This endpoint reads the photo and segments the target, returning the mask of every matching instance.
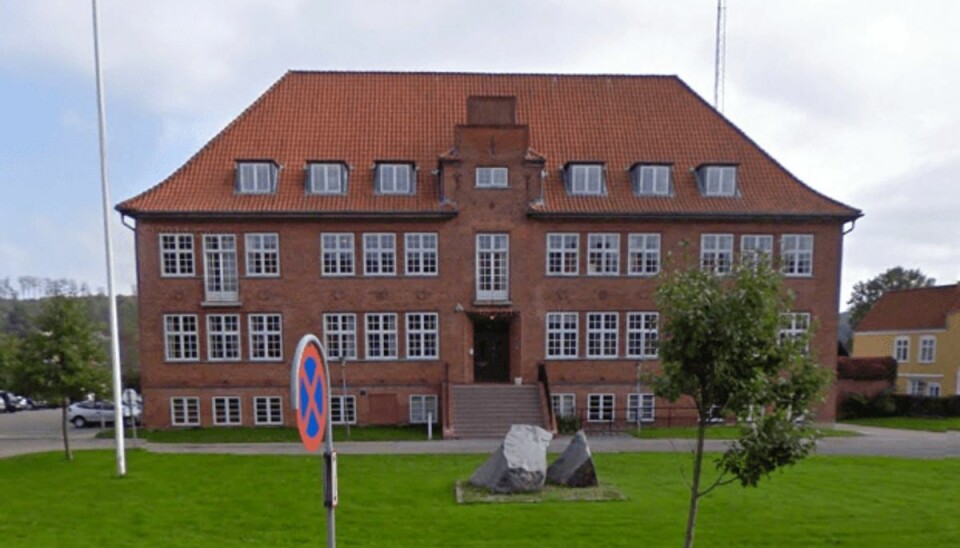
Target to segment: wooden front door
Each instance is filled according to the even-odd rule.
[[[474,325],[474,382],[509,382],[510,368],[509,358],[510,352],[510,320],[477,320]]]

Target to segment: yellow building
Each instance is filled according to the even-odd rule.
[[[941,396],[960,394],[960,284],[888,292],[878,300],[854,331],[853,357],[892,355],[898,362],[897,392],[916,395]]]

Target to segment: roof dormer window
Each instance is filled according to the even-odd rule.
[[[637,164],[632,170],[632,182],[635,196],[669,196],[671,193],[670,170],[671,166],[665,165]]]
[[[306,191],[308,194],[325,195],[339,195],[346,194],[347,182],[347,170],[345,164],[338,162],[311,162],[307,164],[306,173]]]
[[[476,167],[476,179],[475,183],[477,188],[508,188],[508,168],[504,167]]]
[[[565,175],[565,182],[568,193],[572,195],[593,196],[597,196],[605,194],[604,174],[604,168],[603,164],[568,164]]]
[[[700,167],[697,171],[697,181],[703,196],[710,197],[732,197],[737,196],[737,170],[736,166],[724,165],[706,165]]]
[[[381,163],[376,165],[375,180],[375,190],[378,194],[397,195],[414,194],[414,165],[406,163]]]
[[[237,162],[237,191],[241,194],[272,194],[277,191],[277,172],[279,169],[276,163],[270,160],[256,160],[254,161],[243,161]]]

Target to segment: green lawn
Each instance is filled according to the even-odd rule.
[[[137,430],[137,437],[156,443],[173,443],[196,444],[219,443],[300,443],[298,429],[281,427],[271,428],[255,428],[237,427],[235,428],[197,428],[162,430]],[[334,440],[342,441],[427,441],[427,433],[425,426],[374,426],[352,427],[348,436],[345,427],[334,426]],[[114,429],[106,429],[97,433],[96,438],[113,439]],[[439,427],[434,428],[434,439],[440,439],[442,434]],[[132,437],[133,433],[132,429],[126,429],[127,437]]]
[[[643,439],[695,439],[697,431],[695,427],[645,427],[639,430],[630,431],[633,436]],[[706,439],[717,440],[729,440],[736,439],[740,433],[740,426],[716,425],[708,427],[706,431]],[[858,433],[824,427],[819,430],[822,437],[857,437]]]
[[[930,431],[935,432],[960,431],[960,417],[940,418],[902,417],[883,417],[879,418],[862,418],[842,421],[851,424],[887,428]]]
[[[0,538],[5,546],[299,546],[324,544],[326,518],[320,500],[319,457],[154,454],[136,450],[128,453],[128,477],[115,479],[113,452],[78,452],[75,461],[67,464],[58,452],[0,459],[0,475],[6,496],[0,498]],[[600,454],[595,456],[600,478],[626,495],[627,501],[456,505],[453,494],[454,481],[465,478],[486,459],[484,455],[339,456],[340,506],[336,514],[339,546],[677,546],[682,543],[687,497],[679,472],[689,467],[688,454],[638,454]],[[960,504],[960,492],[949,478],[960,478],[960,459],[916,460],[885,458],[813,457],[766,480],[756,490],[727,485],[703,500],[696,538],[698,547],[927,546],[960,546],[960,521],[952,518]]]

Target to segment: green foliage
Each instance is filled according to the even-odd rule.
[[[839,405],[838,418],[847,419],[888,417],[919,417],[942,418],[960,416],[960,396],[953,396],[940,398],[883,392],[870,397],[859,394],[848,394]]]
[[[558,432],[561,434],[573,434],[581,429],[581,421],[579,417],[574,415],[568,416],[558,416],[556,419]]]
[[[19,350],[18,339],[4,334],[0,332],[0,388],[13,388],[15,372],[19,362]]]
[[[933,278],[929,278],[918,269],[906,269],[897,265],[869,280],[858,282],[854,285],[851,297],[847,303],[850,307],[849,312],[849,324],[852,328],[856,327],[877,300],[887,291],[918,288],[933,286],[937,281]]]

